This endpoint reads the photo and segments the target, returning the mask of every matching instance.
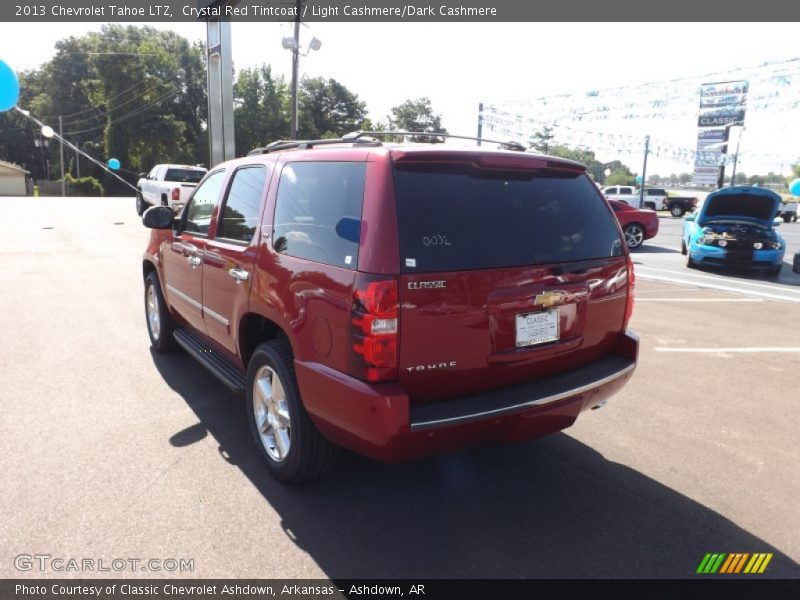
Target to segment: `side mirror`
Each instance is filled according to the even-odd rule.
[[[147,173],[139,173],[138,177],[141,179],[146,179],[147,177]]]
[[[351,217],[343,217],[336,223],[335,230],[339,237],[346,240],[357,244],[360,242],[361,224],[361,220]]]
[[[171,229],[176,215],[170,207],[160,206],[155,206],[146,210],[142,218],[143,226],[153,229]]]
[[[688,214],[690,215],[686,215],[684,219],[686,221],[692,222],[696,220],[696,215],[694,214]]]

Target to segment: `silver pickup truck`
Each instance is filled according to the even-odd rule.
[[[197,185],[207,173],[206,168],[194,166],[166,164],[155,165],[148,174],[142,174],[137,184],[136,209],[139,215],[152,206],[160,205],[171,207],[175,213],[179,214]]]

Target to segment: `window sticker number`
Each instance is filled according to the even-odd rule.
[[[434,234],[430,236],[424,236],[422,239],[424,247],[437,246],[452,246],[448,239],[446,235],[438,234]]]

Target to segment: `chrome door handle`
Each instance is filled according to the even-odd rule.
[[[202,258],[201,258],[197,256],[191,256],[187,258],[187,259],[190,264],[192,268],[196,268],[202,264]]]
[[[249,280],[249,274],[246,270],[239,268],[233,268],[228,271],[229,275],[235,279],[237,283],[240,283]]]

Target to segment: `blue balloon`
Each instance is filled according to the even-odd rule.
[[[121,164],[119,160],[115,158],[113,158],[108,161],[107,165],[111,170],[116,171],[120,169],[121,168]]]
[[[790,193],[795,196],[800,196],[800,178],[799,178],[792,181],[789,186]]]
[[[19,81],[16,74],[4,61],[0,60],[0,112],[8,111],[16,106],[19,98]]]
[[[641,175],[637,175],[635,179],[635,180],[637,184],[641,184],[643,180],[643,179]]]

